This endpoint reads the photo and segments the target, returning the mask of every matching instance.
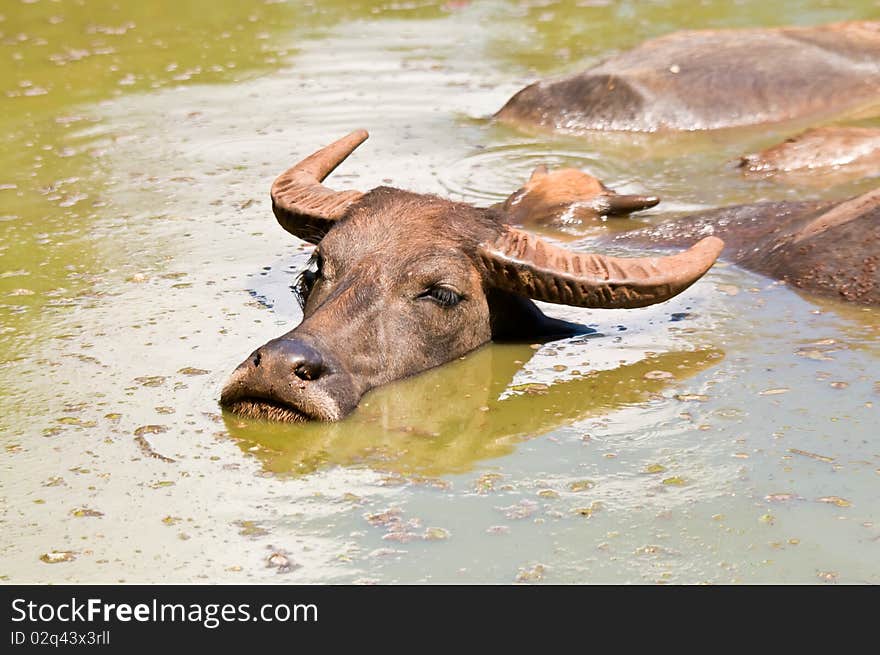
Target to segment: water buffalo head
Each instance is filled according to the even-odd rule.
[[[502,209],[486,209],[382,186],[367,193],[333,191],[321,183],[368,135],[359,130],[314,153],[278,177],[271,188],[274,215],[287,231],[317,246],[299,284],[304,316],[298,327],[258,348],[235,370],[221,393],[221,405],[241,416],[286,421],[339,420],[351,412],[367,390],[458,358],[495,338],[533,339],[572,331],[572,325],[545,317],[529,299],[593,308],[634,308],[661,302],[683,291],[707,271],[721,251],[721,241],[711,236],[673,256],[625,259],[567,251],[511,225]]]
[[[600,180],[579,170],[568,168],[550,171],[543,165],[536,168],[525,185],[509,196],[500,208],[504,213],[508,222],[516,224],[546,224],[550,223],[573,224],[588,222],[599,217],[619,217],[657,205],[660,199],[655,196],[620,194],[606,187]]]

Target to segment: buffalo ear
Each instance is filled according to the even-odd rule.
[[[493,287],[545,302],[592,308],[636,308],[665,301],[682,292],[708,271],[723,249],[723,241],[713,236],[704,238],[684,252],[665,257],[619,258],[601,255],[575,253],[556,246],[528,232],[507,226],[492,243],[483,244],[478,251],[487,283]]]
[[[547,176],[549,173],[547,166],[543,164],[536,167],[531,174],[528,182],[532,182],[536,181],[541,178]]]
[[[278,221],[285,230],[310,243],[317,244],[329,230],[345,213],[349,206],[361,198],[363,194],[354,190],[339,192],[322,185],[323,180],[362,143],[369,137],[365,130],[357,130],[312,154],[278,176],[272,185],[270,194],[274,213]]]

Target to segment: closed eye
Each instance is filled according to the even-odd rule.
[[[319,252],[315,251],[309,260],[306,269],[299,274],[291,288],[301,309],[303,308],[317,280],[322,277],[322,266],[323,262]]]
[[[444,307],[451,307],[456,305],[463,300],[463,296],[456,291],[446,286],[437,285],[427,289],[418,296],[419,299],[428,299]]]

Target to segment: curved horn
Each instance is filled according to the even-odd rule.
[[[664,301],[683,291],[703,275],[717,259],[723,247],[723,241],[716,237],[706,237],[686,251],[667,257],[618,258],[592,254],[578,254],[552,245],[537,236],[508,226],[493,244],[482,247],[479,254],[486,271],[489,284],[520,295],[547,302],[594,308],[632,308],[645,306]]]
[[[619,216],[646,209],[656,206],[661,200],[656,196],[626,195],[618,194],[613,192],[605,195],[598,196],[596,200],[596,208],[600,213],[610,216]]]
[[[362,143],[369,137],[365,130],[357,130],[312,154],[283,173],[274,181],[270,192],[274,213],[278,221],[285,230],[304,240],[317,244],[352,203],[356,202],[363,194],[354,190],[338,192],[322,185],[322,181]]]

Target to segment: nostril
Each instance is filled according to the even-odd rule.
[[[294,374],[302,380],[309,380],[309,381],[319,378],[323,370],[323,365],[312,362],[303,362],[294,367]]]
[[[282,379],[294,377],[301,381],[313,381],[326,374],[330,370],[320,352],[309,344],[297,339],[280,338],[270,342],[251,355],[251,361],[255,368],[260,367],[260,375]]]

